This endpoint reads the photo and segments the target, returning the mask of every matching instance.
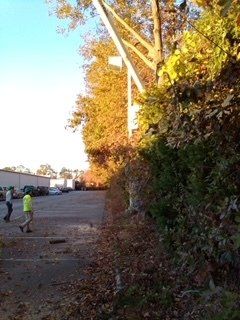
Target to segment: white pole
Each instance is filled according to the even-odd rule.
[[[132,99],[132,79],[131,74],[128,69],[128,133],[129,139],[132,135],[131,120],[131,115]]]
[[[109,15],[103,7],[99,0],[92,0],[93,4],[97,10],[108,31],[118,50],[126,65],[128,70],[136,85],[139,91],[142,92],[144,91],[144,86],[137,71],[127,50],[116,28],[115,27],[110,15]]]

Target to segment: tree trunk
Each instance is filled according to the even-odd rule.
[[[163,57],[163,53],[162,34],[162,30],[161,15],[160,11],[159,0],[152,0],[152,14],[154,26],[153,34],[154,38],[155,53],[154,60],[156,77],[156,81],[158,81],[158,70],[164,59]]]

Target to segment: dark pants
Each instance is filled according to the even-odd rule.
[[[12,212],[13,212],[13,208],[11,207],[13,207],[12,203],[11,203],[7,201],[6,203],[8,210],[8,212],[4,218],[5,221],[10,221],[10,217]]]

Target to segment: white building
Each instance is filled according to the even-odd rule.
[[[15,172],[12,171],[0,170],[0,186],[3,187],[13,186],[17,188],[21,189],[26,185],[31,185],[36,187],[41,186],[51,187],[50,186],[50,177],[42,176],[31,174]]]
[[[56,179],[51,179],[50,182],[50,186],[53,187],[64,188],[68,187],[74,189],[75,191],[75,180],[73,179],[69,179],[60,178]]]

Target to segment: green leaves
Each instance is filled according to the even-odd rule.
[[[184,79],[213,79],[217,77],[229,59],[237,57],[239,51],[237,37],[239,38],[240,26],[237,21],[240,21],[239,15],[240,9],[240,5],[233,1],[222,1],[221,5],[214,5],[214,3],[206,1],[199,1],[206,4],[206,9],[195,24],[191,23],[189,28],[184,33],[181,45],[173,54],[168,57],[165,64],[159,72],[159,76],[168,75],[165,79],[169,87],[177,81]],[[233,44],[234,38],[236,40]]]
[[[185,33],[183,45],[171,55],[162,70],[161,75],[167,75],[167,81],[157,90],[145,95],[142,102],[141,122],[145,129],[155,127],[155,134],[148,138],[142,140],[142,153],[149,163],[152,174],[152,190],[155,201],[151,203],[150,211],[157,221],[161,230],[165,244],[170,252],[174,253],[179,264],[184,262],[191,268],[197,271],[211,261],[221,268],[235,266],[239,258],[240,238],[239,195],[239,170],[240,152],[239,122],[240,116],[239,107],[239,64],[230,62],[225,51],[235,56],[239,36],[235,29],[233,23],[238,16],[230,7],[228,17],[212,16],[213,12],[207,10],[197,24],[198,30],[205,34],[211,41],[202,36],[195,30],[190,30]],[[201,279],[200,284],[206,280],[206,273]],[[149,114],[155,115],[149,118]]]
[[[232,0],[219,0],[218,4],[223,7],[221,11],[222,16],[227,16],[228,12],[229,12],[230,8],[234,1]]]

